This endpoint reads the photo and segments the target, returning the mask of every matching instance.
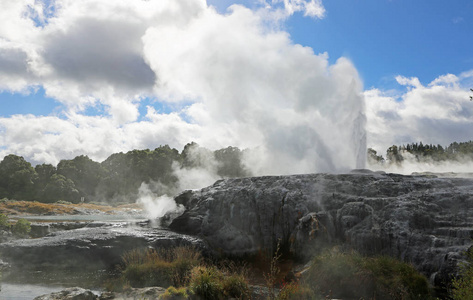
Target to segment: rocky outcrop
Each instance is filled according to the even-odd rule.
[[[455,271],[458,261],[462,259],[462,254],[472,244],[473,230],[473,178],[440,178],[430,175],[405,176],[396,174],[377,173],[366,170],[360,170],[347,174],[318,174],[283,176],[272,176],[221,180],[209,187],[196,191],[187,191],[176,197],[176,203],[185,205],[186,211],[169,225],[173,231],[202,237],[215,252],[233,255],[253,254],[266,249],[273,249],[279,239],[283,249],[301,257],[308,257],[316,247],[331,244],[342,244],[366,254],[385,254],[410,262],[419,270],[428,276],[437,285],[443,285]]]

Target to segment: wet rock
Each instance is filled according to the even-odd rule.
[[[170,227],[174,231],[198,236],[205,240],[215,252],[233,255],[255,254],[262,250],[274,249],[278,239],[282,244],[282,249],[303,258],[309,257],[315,247],[338,243],[367,254],[380,254],[389,255],[411,263],[437,285],[445,284],[456,271],[456,267],[464,252],[472,243],[473,229],[473,178],[439,178],[431,174],[425,175],[408,176],[372,172],[367,170],[359,170],[349,174],[317,174],[282,176],[273,176],[220,180],[213,185],[198,191],[187,191],[176,198],[176,202],[185,206],[187,210],[171,222]]]
[[[93,293],[92,291],[77,287],[71,287],[73,288],[68,288],[61,291],[49,294],[36,297],[34,300],[94,300],[98,299],[98,296]]]
[[[16,240],[0,244],[0,249],[3,259],[9,263],[14,269],[35,271],[52,270],[58,271],[62,270],[79,271],[109,269],[121,262],[121,256],[127,251],[138,248],[155,247],[194,246],[200,249],[205,249],[204,243],[198,238],[171,232],[166,230],[136,226],[128,226],[124,224],[110,224],[107,226],[93,227],[84,227],[70,230],[53,232],[43,238]]]

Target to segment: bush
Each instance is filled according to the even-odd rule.
[[[9,226],[8,217],[6,215],[2,214],[0,214],[0,229],[3,228],[8,228]]]
[[[240,299],[249,298],[250,291],[247,280],[243,274],[230,274],[224,277],[223,286],[224,293],[227,298],[236,298]]]
[[[335,249],[327,252],[314,258],[311,266],[305,279],[308,285],[317,287],[319,292],[333,297],[344,298],[385,299],[429,299],[430,297],[428,282],[426,278],[415,270],[411,265],[401,262],[389,257],[364,257],[355,252],[350,252],[346,253],[340,252]]]
[[[19,219],[13,226],[12,228],[12,232],[16,235],[20,237],[27,237],[31,230],[31,224],[28,220],[24,219]]]
[[[214,267],[207,267],[200,266],[193,268],[191,272],[190,287],[194,294],[197,296],[207,300],[222,299],[224,295],[224,291],[222,282],[224,277],[222,273],[218,269]]]
[[[226,266],[218,268],[215,266],[200,266],[195,268],[191,271],[190,284],[190,289],[195,295],[204,299],[227,299],[231,298],[246,299],[250,299],[250,291],[247,279],[245,275],[245,271],[243,268],[239,269],[234,266]]]
[[[194,249],[189,247],[178,247],[166,250],[157,250],[151,249],[130,251],[124,254],[122,258],[123,262],[120,270],[121,274],[118,278],[107,283],[107,289],[117,291],[123,290],[122,285],[127,285],[131,287],[160,286],[170,286],[164,299],[180,299],[187,296],[182,293],[186,290],[174,288],[190,285],[188,291],[203,299],[221,299],[234,298],[245,299],[249,298],[249,289],[248,282],[246,278],[246,268],[243,266],[239,267],[235,264],[231,262],[223,262],[220,267],[214,266],[204,266],[202,257],[200,253]]]
[[[132,287],[159,286],[182,286],[187,284],[190,270],[195,266],[200,265],[202,261],[200,252],[190,247],[178,247],[174,248],[161,250],[148,249],[144,250],[133,250],[124,254],[122,258],[123,262],[121,270],[122,275],[121,281],[129,283]]]
[[[460,277],[453,279],[452,284],[452,290],[451,295],[452,299],[457,300],[466,300],[473,299],[473,248],[470,248],[466,254],[467,258],[467,262],[460,266]]]
[[[421,274],[411,265],[399,261],[391,257],[381,256],[383,257],[370,258],[366,258],[364,264],[365,268],[372,273],[376,279],[375,282],[379,295],[388,295],[393,299],[426,299],[429,295],[429,288],[427,279]]]
[[[165,292],[164,294],[159,297],[159,299],[168,300],[185,300],[189,298],[189,296],[186,288],[182,287],[178,289],[177,290],[174,286],[170,286]]]

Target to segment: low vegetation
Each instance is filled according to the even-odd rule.
[[[430,289],[426,278],[420,274],[410,265],[388,257],[365,257],[355,252],[343,252],[335,248],[314,257],[309,267],[299,279],[290,281],[276,282],[279,270],[276,266],[272,267],[273,271],[268,273],[266,279],[274,285],[270,288],[275,293],[267,292],[262,297],[280,300],[303,299],[311,299],[320,300],[330,298],[355,299],[384,299],[388,300],[431,299]],[[179,247],[166,250],[135,250],[124,254],[119,278],[115,280],[115,286],[128,287],[163,286],[168,288],[162,299],[251,299],[252,295],[250,287],[252,280],[248,275],[248,267],[236,267],[235,263],[227,261],[223,263],[211,263],[203,258],[196,249],[185,247]],[[276,265],[278,258],[277,254],[271,263]],[[471,299],[469,298],[454,298],[458,299]]]
[[[31,230],[31,224],[28,220],[24,219],[18,219],[14,225],[12,227],[12,233],[17,236],[23,238],[28,237]]]
[[[13,233],[16,237],[23,238],[29,237],[29,234],[31,230],[31,223],[27,220],[22,218],[15,221],[11,221],[5,214],[0,213],[0,230],[1,230]],[[3,236],[0,236],[0,242],[4,241],[3,240]]]
[[[8,218],[5,214],[0,213],[0,229],[7,229],[9,227],[9,223]]]
[[[135,250],[125,253],[122,259],[123,263],[121,267],[121,280],[132,287],[159,286],[169,286],[173,285],[178,287],[186,285],[189,281],[189,274],[194,267],[202,264],[203,260],[200,253],[195,249],[188,247],[179,247],[175,248],[162,250],[149,249],[143,250]]]
[[[160,299],[165,300],[185,300],[189,298],[190,297],[188,289],[184,287],[178,288],[173,287],[175,286],[169,286],[171,287],[167,288],[164,294],[160,296]]]
[[[247,277],[244,268],[240,268],[231,262],[222,263],[218,266],[205,261],[196,249],[189,247],[177,247],[165,250],[148,249],[144,250],[134,250],[126,253],[122,258],[123,262],[120,268],[120,276],[108,283],[107,288],[117,290],[125,289],[129,287],[163,286],[168,288],[162,299],[186,299],[194,297],[198,299],[225,299],[230,298],[249,299],[249,289]]]
[[[250,299],[250,291],[247,277],[242,273],[231,270],[210,265],[211,266],[198,266],[192,269],[190,276],[189,286],[191,291],[200,299],[207,299],[212,300],[236,298],[239,299]]]
[[[469,300],[473,299],[473,248],[471,248],[466,252],[467,260],[465,263],[461,265],[460,269],[460,273],[458,278],[453,279],[452,284],[452,289],[451,293],[452,299],[457,300]]]
[[[426,278],[415,270],[413,266],[385,256],[377,257],[365,257],[355,252],[341,252],[336,249],[332,249],[314,258],[305,278],[304,282],[308,285],[315,288],[318,292],[336,298],[371,299],[430,299],[430,292],[428,282]]]

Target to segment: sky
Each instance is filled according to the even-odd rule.
[[[473,39],[473,2],[466,0],[447,1],[435,0],[248,0],[244,1],[220,0],[26,0],[12,1],[0,0],[0,158],[8,154],[20,155],[34,164],[45,163],[57,164],[61,160],[84,154],[97,161],[102,161],[113,153],[135,149],[151,149],[167,144],[180,150],[191,140],[211,149],[233,146],[255,149],[246,162],[260,174],[272,174],[343,170],[363,166],[366,147],[372,147],[382,155],[388,146],[419,142],[447,145],[452,142],[473,140],[473,102],[469,101],[473,84]]]

